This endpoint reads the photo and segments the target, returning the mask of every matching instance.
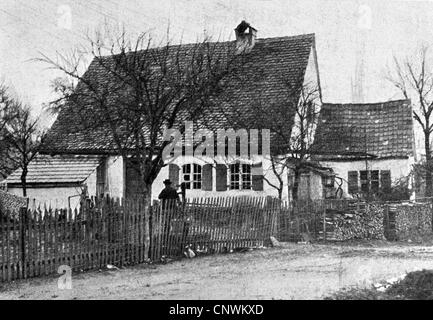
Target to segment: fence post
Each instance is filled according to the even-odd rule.
[[[323,240],[326,241],[326,205],[324,205],[323,208]]]
[[[21,245],[20,247],[21,253],[20,257],[22,265],[22,271],[21,269],[22,274],[22,278],[26,277],[27,268],[26,263],[26,232],[28,220],[27,217],[27,208],[23,206],[20,210],[19,224],[20,226],[20,241]]]
[[[144,201],[144,218],[143,216],[144,224],[144,252],[145,260],[147,260],[151,258],[151,254],[150,256],[151,250],[151,244],[152,234],[150,234],[151,230],[153,231],[153,229],[151,226],[152,220],[156,217],[152,216],[151,218],[152,210],[151,203],[147,201]]]

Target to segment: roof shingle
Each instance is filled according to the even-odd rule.
[[[314,34],[306,34],[297,36],[261,39],[257,39],[254,47],[251,52],[247,54],[247,63],[243,72],[242,81],[247,81],[240,86],[230,80],[230,102],[225,101],[226,108],[229,113],[231,108],[245,108],[245,114],[248,114],[248,106],[260,99],[274,103],[287,98],[285,84],[288,80],[292,83],[302,83],[315,39]],[[71,153],[83,154],[111,152],[116,150],[115,144],[109,129],[103,127],[88,129],[78,129],[83,121],[83,114],[72,106],[63,108],[48,134],[43,152],[52,154]],[[104,72],[97,62],[93,61],[86,72],[86,76],[101,81],[116,81],[113,77]],[[210,110],[206,117],[217,127],[222,128],[229,127],[222,114]],[[221,50],[235,44],[234,41],[216,43]],[[181,45],[184,50],[188,50],[192,45]],[[109,56],[103,59],[110,59]]]
[[[97,167],[101,161],[101,156],[89,155],[59,155],[55,156],[39,155],[29,164],[28,170],[27,181],[28,184],[68,183],[82,183]],[[21,168],[13,173],[4,181],[8,184],[20,184]]]
[[[397,100],[380,103],[352,104],[338,104],[324,103],[321,110],[317,129],[315,137],[315,144],[317,149],[317,153],[322,153],[321,158],[339,158],[343,155],[359,153],[364,154],[371,154],[379,158],[395,158],[413,156],[413,143],[414,139],[412,113],[410,100]]]

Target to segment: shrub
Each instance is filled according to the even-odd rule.
[[[373,287],[369,288],[352,287],[348,288],[344,288],[333,294],[325,298],[325,300],[433,300],[433,270],[422,270],[408,273],[403,279],[396,282],[390,286],[383,293]]]
[[[405,299],[414,300],[433,300],[433,270],[422,270],[408,273],[405,278],[397,282],[392,285],[386,290],[387,294],[394,296],[399,296]]]

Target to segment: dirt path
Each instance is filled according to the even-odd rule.
[[[57,277],[20,281],[8,285],[0,290],[0,299],[319,299],[328,293],[347,285],[366,284],[398,276],[406,272],[425,268],[433,269],[433,247],[428,247],[401,245],[381,245],[377,246],[357,245],[353,246],[284,244],[282,248],[266,249],[243,253],[210,256],[178,261],[163,265],[144,265],[113,271],[91,272],[73,275],[72,290],[61,290],[57,288]]]

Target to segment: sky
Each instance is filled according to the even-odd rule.
[[[41,106],[54,98],[50,82],[61,74],[34,60],[42,54],[55,58],[56,52],[68,52],[84,41],[84,35],[103,26],[106,21],[112,25],[124,26],[129,33],[144,31],[150,32],[156,40],[166,36],[168,26],[170,26],[170,36],[174,42],[194,42],[203,32],[223,40],[234,40],[234,29],[241,20],[246,20],[257,29],[259,38],[288,36],[315,32],[318,62],[324,102],[355,102],[361,98],[363,102],[384,101],[403,97],[384,79],[385,71],[393,56],[403,57],[412,55],[417,47],[424,44],[433,45],[433,1],[307,0],[155,0],[1,0],[0,9],[0,78],[12,87],[15,93],[31,106],[36,114],[40,113]],[[362,95],[352,96],[353,82],[361,73],[363,78]]]

